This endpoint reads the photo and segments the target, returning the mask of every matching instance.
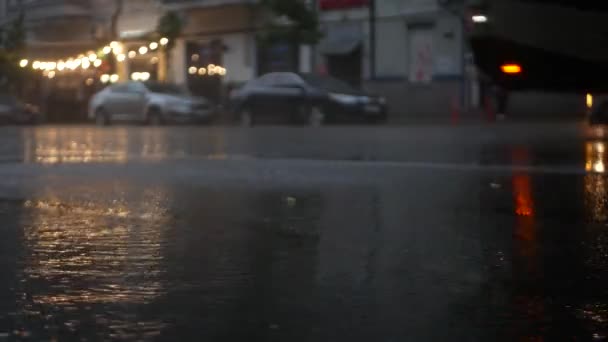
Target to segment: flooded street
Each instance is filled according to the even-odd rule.
[[[563,123],[444,126],[291,128],[287,127],[225,128],[199,127],[75,127],[0,128],[0,341],[133,340],[398,341],[500,341],[607,340],[608,331],[608,180],[606,176],[608,129]]]

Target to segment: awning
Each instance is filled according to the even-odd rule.
[[[352,52],[360,46],[363,40],[359,37],[343,37],[340,39],[325,39],[320,42],[318,48],[320,53],[327,55],[339,55],[348,54]]]
[[[336,55],[349,54],[359,47],[363,41],[361,25],[354,23],[342,23],[337,25],[331,25],[326,28],[326,35],[324,39],[322,39],[318,46],[319,52],[326,55]]]

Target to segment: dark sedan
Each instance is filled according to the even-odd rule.
[[[0,94],[0,124],[35,124],[41,122],[41,114],[38,107],[33,105],[22,102],[12,95],[8,94]]]
[[[370,122],[381,122],[386,120],[387,113],[386,102],[384,98],[367,94],[335,78],[310,74],[301,74],[286,72],[268,73],[249,82],[241,88],[232,92],[230,96],[230,106],[237,119],[241,124],[246,126],[266,121],[305,124],[316,126],[328,122],[363,120]]]

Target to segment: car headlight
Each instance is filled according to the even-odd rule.
[[[358,103],[359,99],[359,97],[351,95],[343,94],[329,93],[329,98],[334,101],[343,104],[354,104]]]

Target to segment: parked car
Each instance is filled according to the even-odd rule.
[[[387,107],[385,98],[368,94],[332,77],[309,74],[300,74],[288,72],[276,72],[264,75],[247,83],[239,89],[233,91],[230,95],[230,107],[238,122],[243,125],[250,125],[271,118],[292,123],[315,125],[343,120],[363,119],[372,122],[380,122],[386,120],[387,114]]]
[[[141,122],[156,125],[167,123],[184,123],[209,122],[215,114],[215,107],[205,98],[192,96],[186,89],[173,84],[154,82],[138,82],[134,81],[110,85],[93,96],[89,105],[89,119],[94,120],[99,125],[107,125],[113,122]]]
[[[42,118],[39,107],[21,101],[14,96],[9,94],[0,94],[0,122],[4,124],[35,124],[40,122]]]

